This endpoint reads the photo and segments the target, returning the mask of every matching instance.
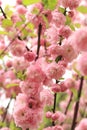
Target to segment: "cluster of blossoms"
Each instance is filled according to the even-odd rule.
[[[83,3],[87,4],[87,1],[83,0],[60,0],[56,2],[54,9],[48,6],[53,3],[48,4],[43,0],[37,3],[37,2],[27,6],[23,0],[16,0],[15,6],[7,12],[8,6],[3,11],[2,4],[3,2],[0,3],[1,14],[0,22],[1,26],[0,45],[0,89],[1,87],[0,97],[2,97],[4,92],[6,98],[15,99],[13,111],[11,119],[14,120],[15,125],[16,123],[15,129],[24,130],[67,130],[71,128],[71,130],[87,130],[87,119],[85,116],[87,103],[84,99],[86,96],[86,91],[85,93],[87,82],[86,84],[87,74],[87,28],[85,23],[85,19],[81,19],[80,13],[75,9]],[[7,121],[6,119],[9,103],[6,110],[0,118],[2,122]],[[67,69],[72,72],[72,77],[64,79],[64,75]],[[1,130],[10,130],[10,128],[5,127],[0,129]],[[83,95],[81,97],[82,87],[83,85],[84,87]],[[72,107],[73,113],[69,110],[70,104]],[[81,27],[80,29],[75,25],[79,23]],[[45,119],[47,121],[49,120],[48,124],[43,123]],[[64,97],[64,101],[62,101],[63,95]],[[80,104],[81,108],[78,109]],[[77,113],[78,115],[78,121],[77,118]],[[9,126],[9,123],[6,124]],[[78,15],[78,17],[75,16]],[[44,126],[41,125],[44,124]]]

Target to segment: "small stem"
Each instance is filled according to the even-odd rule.
[[[76,102],[74,110],[74,114],[72,123],[71,130],[74,130],[75,129],[77,117],[79,108],[79,104],[81,96],[83,84],[84,77],[82,75],[80,82],[80,84],[78,92],[78,98],[77,96],[78,100]]]
[[[56,109],[56,101],[57,93],[54,93],[54,102],[53,109],[53,113],[55,113]],[[53,126],[55,126],[55,122],[53,120],[52,125]]]
[[[1,6],[0,5],[0,9],[5,19],[7,19],[7,17]]]
[[[53,109],[53,113],[55,113],[56,109],[56,103],[57,97],[57,93],[54,93],[54,100]],[[52,122],[52,126],[55,126],[55,122],[53,120]],[[56,80],[56,84],[60,81]]]
[[[7,114],[8,109],[12,100],[12,99],[11,97],[5,110],[5,111],[2,121],[3,123],[5,121]]]
[[[65,111],[64,113],[66,116],[67,113],[72,100],[73,94],[74,93],[71,93],[70,98]]]
[[[55,93],[54,96],[54,104],[53,109],[53,113],[55,113],[56,109],[56,101],[57,93]]]
[[[65,10],[63,14],[66,16],[66,11],[67,13],[66,7]]]
[[[27,51],[30,51],[30,49],[26,46]]]
[[[37,60],[39,56],[40,46],[40,41],[42,28],[41,22],[38,27],[38,40],[37,51],[37,55],[36,60]]]

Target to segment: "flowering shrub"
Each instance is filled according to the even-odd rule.
[[[6,101],[9,99],[9,101],[6,107],[0,106],[0,130],[87,130],[87,101],[86,97],[87,93],[87,0],[53,0],[16,0],[15,6],[11,6],[7,5],[3,8],[3,1],[0,1],[0,58],[0,100],[4,97]],[[12,113],[8,111],[13,104],[13,108]],[[72,74],[67,77],[69,71]]]

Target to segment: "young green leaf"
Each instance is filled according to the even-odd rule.
[[[78,11],[81,13],[86,14],[87,12],[87,6],[80,6],[77,8],[77,12]]]
[[[35,4],[36,3],[41,2],[41,0],[24,0],[22,1],[23,5],[27,6],[31,4]]]
[[[56,0],[42,0],[42,4],[43,3],[45,8],[47,9],[54,10],[56,6],[58,1]]]
[[[2,22],[2,27],[7,28],[7,27],[11,27],[13,24],[12,20],[8,19],[4,19]]]

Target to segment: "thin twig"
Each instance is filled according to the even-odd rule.
[[[73,94],[74,93],[71,93],[70,98],[65,111],[64,113],[66,116],[67,113],[72,100]]]
[[[40,43],[41,39],[40,41],[41,35],[42,27],[41,22],[38,27],[38,41],[37,50],[37,54],[36,61],[38,59],[40,50]]]
[[[7,17],[4,11],[0,5],[0,9],[2,13],[4,18],[7,19]]]
[[[56,109],[56,103],[57,93],[54,93],[54,102],[53,109],[53,113],[55,113]],[[53,120],[52,122],[52,126],[55,126],[55,122]]]
[[[57,112],[56,111],[56,103],[57,97],[57,93],[54,93],[54,100],[53,109],[53,113]],[[52,126],[55,126],[55,122],[53,120],[52,122]],[[56,80],[56,84],[60,81]]]
[[[9,107],[12,100],[12,98],[10,98],[10,99],[6,108],[5,107],[5,112],[3,116],[2,122],[4,122],[6,118],[8,110]]]
[[[79,87],[77,100],[75,106],[74,110],[74,114],[72,123],[71,130],[74,130],[75,129],[77,117],[79,108],[79,104],[81,96],[83,84],[84,77],[82,75],[80,82],[80,86]]]
[[[67,11],[65,7],[64,13],[62,13],[66,16]]]

